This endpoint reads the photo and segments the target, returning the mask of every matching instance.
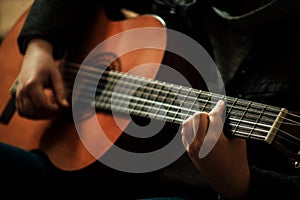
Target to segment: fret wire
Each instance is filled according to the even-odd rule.
[[[170,114],[169,109],[172,105],[170,107],[170,102],[169,104],[168,100],[172,101],[169,99],[170,93],[169,87],[166,86],[166,84],[164,84],[163,89],[164,93],[165,92],[164,96],[161,97],[161,100],[163,107],[164,108],[158,111],[161,114],[169,117],[171,116],[168,116],[169,112]]]
[[[234,137],[235,136],[243,138],[248,138],[244,136],[248,133],[243,132],[239,130],[236,130],[235,133]],[[262,142],[265,138],[265,136],[258,135],[254,135],[250,138],[253,139],[262,140]],[[226,128],[224,131],[228,131]],[[233,130],[228,130],[231,131]]]
[[[170,104],[173,106],[174,106],[174,104],[176,101],[176,97],[180,95],[179,94],[181,90],[182,87],[178,87],[180,88],[176,90],[178,91],[174,94]],[[170,112],[174,112],[172,123],[174,120],[175,122],[176,116],[178,116],[178,113],[182,104],[181,102],[184,102],[182,101],[181,100],[180,105],[177,109],[176,107],[176,111],[172,111]],[[172,106],[168,107],[168,112],[169,112],[171,107]],[[171,86],[172,90],[174,90],[173,86],[172,88]]]
[[[212,94],[209,94],[207,99],[205,100],[204,101],[204,105],[202,107],[201,111],[204,111],[205,109],[205,107],[206,109],[209,101],[209,99],[211,99]]]
[[[226,115],[226,117],[227,119],[232,110],[234,106],[237,102],[238,99],[236,97],[231,105],[229,110],[228,111]]]
[[[162,104],[160,105],[163,105],[163,109],[159,109],[158,112],[159,113],[162,115],[167,116],[167,109],[164,108],[166,107],[170,107],[165,104],[167,96],[168,96],[168,92],[164,92],[166,93],[162,96]],[[163,88],[162,86],[163,89],[162,90],[166,88],[167,88],[166,85],[165,81],[164,83],[163,81]]]
[[[261,117],[261,122],[265,122],[263,123],[269,126],[273,126],[271,125],[273,124],[275,119],[272,121],[268,119],[270,118]],[[237,121],[240,117],[241,116],[239,112],[239,115],[235,115],[235,114],[233,111],[229,116],[234,119],[237,119]],[[254,122],[256,118],[251,115],[251,117],[247,116],[249,117],[243,118],[246,119],[250,120],[254,123],[256,122]]]
[[[235,131],[237,131],[239,123],[243,120],[243,116],[244,116],[247,110],[251,103],[250,101],[249,103],[241,116],[237,124],[237,126],[235,126],[233,131],[232,132],[233,136],[235,133]]]
[[[110,97],[116,96],[116,94],[119,98],[120,96],[118,94],[122,93],[122,92],[126,94],[127,92],[131,91],[130,87],[116,87],[116,85],[120,86],[120,82],[119,81],[124,77],[119,76],[115,76],[112,72],[111,74],[109,70],[107,73],[108,74],[103,74],[108,76],[105,76],[110,78],[109,79],[108,81],[107,77],[106,79],[102,79],[100,80],[105,80],[109,83],[111,82],[114,84],[110,84],[109,87],[106,87],[107,82],[105,85],[106,91],[111,93]],[[119,102],[120,98],[117,102],[114,98],[110,101],[107,102],[115,101],[113,102],[115,103],[121,102],[120,100]],[[125,104],[127,103],[126,101]],[[123,102],[122,104],[124,104]],[[122,98],[122,95],[121,97]]]
[[[144,101],[142,105],[143,105],[141,109],[141,110],[149,113],[149,110],[150,108],[153,104],[154,103],[150,104],[149,105],[149,101]],[[145,88],[143,84],[142,91],[141,90],[142,94],[142,98],[145,99],[149,99],[149,98],[151,94],[152,93],[146,92],[145,91],[147,90],[146,86]],[[145,109],[146,107],[147,104],[148,109]]]
[[[260,120],[260,122],[263,122],[267,124],[272,125],[274,121],[276,118],[275,116],[271,118],[270,116],[265,116],[263,114]],[[256,112],[255,115],[250,113],[246,113],[248,114],[244,117],[247,119],[250,119],[254,121],[256,120],[257,116]],[[241,112],[236,112],[234,111],[233,113],[233,111],[229,114],[232,116],[238,117],[241,116]]]
[[[189,88],[189,89],[185,95],[184,94],[182,99],[180,99],[180,107],[185,109],[177,109],[179,110],[177,111],[181,111],[180,113],[181,115],[183,111],[185,111],[186,109],[186,107],[181,107],[184,105],[185,106],[187,104],[186,100],[187,98],[190,94],[192,90],[192,88]],[[186,110],[188,111],[185,113],[183,119],[187,119],[188,117],[188,113],[189,115],[190,110]],[[179,112],[177,114],[178,116]]]
[[[235,126],[235,130],[230,131],[235,135],[236,132],[239,131],[241,132],[242,130],[244,133],[244,138],[250,138],[257,137],[258,135],[265,138],[269,132],[269,131],[271,127],[267,127],[262,124],[259,124],[259,126],[253,126],[254,123],[252,122],[247,121],[243,120],[242,122],[239,121],[237,122],[233,120],[229,120],[231,121],[227,124],[234,124]]]
[[[253,128],[250,132],[249,135],[251,135],[253,131],[255,128],[255,127],[258,123],[258,122],[262,116],[263,113],[266,107],[266,105],[261,111],[259,114],[259,116],[258,116],[256,121],[253,126]]]
[[[156,105],[157,102],[158,104],[157,99],[161,90],[150,90],[149,94],[149,98],[147,101],[149,104],[149,100],[150,98],[150,105],[148,110],[149,114],[148,114],[151,118],[151,114],[156,115],[154,114],[151,112],[149,111],[152,110],[153,110],[153,105]],[[149,83],[152,85],[152,88],[157,87],[157,85],[153,83]],[[161,86],[160,87],[161,89]]]
[[[166,96],[169,94],[164,90],[165,88],[165,86],[163,85],[155,85],[155,87],[159,86],[159,89],[155,89],[159,91],[155,94],[155,100],[152,105],[154,105],[155,106],[150,109],[155,110],[154,114],[153,112],[154,117],[159,116],[166,116],[166,114],[164,115],[159,114],[162,113],[164,109],[160,109],[163,108],[166,106],[164,102],[166,100]],[[160,119],[164,119],[163,117]],[[163,96],[160,95],[163,94]],[[146,101],[148,101],[147,99]],[[156,107],[157,106],[159,107]]]
[[[158,116],[158,113],[160,109],[162,104],[159,104],[159,107],[158,107],[153,115],[154,115],[154,117]],[[162,85],[158,85],[160,86],[160,88],[156,96],[155,100],[157,100],[157,98],[158,98],[162,88],[164,87]],[[155,85],[157,86],[156,83]],[[155,103],[156,103],[156,102],[155,101]]]
[[[123,82],[125,78],[129,80],[127,81],[125,81],[130,83],[128,87],[125,87],[129,90],[124,94],[130,94],[133,95],[134,93],[137,98],[130,98],[128,101],[128,106],[130,106],[130,113],[134,110],[136,111],[134,112],[139,112],[140,109],[142,109],[142,107],[139,109],[135,109],[138,107],[135,105],[139,105],[141,102],[140,100],[142,96],[143,92],[138,90],[140,89],[141,87],[143,91],[143,88],[140,80],[135,79],[129,79],[125,76],[126,77],[122,77],[121,79]]]
[[[188,111],[185,117],[185,118],[182,119],[186,119],[190,116],[192,115],[197,111],[193,110],[194,105],[195,106],[199,108],[199,106],[197,106],[198,104],[197,100],[199,96],[200,94],[201,96],[201,91],[198,92],[200,93],[196,93],[197,95],[193,100],[192,104],[191,102],[189,109],[188,107]],[[192,113],[190,112],[195,111]]]
[[[110,81],[108,84],[105,84],[105,89],[102,90],[100,95],[99,96],[99,100],[95,103],[100,102],[103,104],[108,104],[110,102],[112,94],[109,89],[112,88],[115,82]]]
[[[105,94],[104,102],[111,102],[111,98],[113,94],[114,93],[109,93],[109,91],[113,91],[117,88],[114,86],[118,83],[119,79],[115,78],[116,79],[113,79],[109,81],[105,84],[105,88],[100,95],[104,95]]]
[[[128,87],[124,87],[127,89],[124,90],[124,94],[129,94],[133,95],[133,94],[136,89],[136,84],[131,84],[131,83],[135,83],[136,81],[137,80],[132,80],[122,76],[119,80],[129,79],[128,80],[130,84],[129,85]],[[123,107],[127,107],[129,110],[129,114],[131,111],[132,110],[136,109],[131,107],[130,106],[134,105],[130,102],[131,101],[129,100],[138,102],[140,100],[138,99],[129,99],[127,102],[127,99],[122,95],[121,95],[124,100],[124,103],[122,105]],[[117,103],[119,100],[120,102],[119,97],[118,99],[114,99],[114,103],[115,102]],[[119,93],[116,93],[115,96],[117,95],[118,97],[120,96]],[[119,87],[121,85],[120,81],[119,83]],[[140,95],[136,97],[141,97]],[[112,76],[115,76],[113,73]],[[114,91],[115,93],[115,90]]]

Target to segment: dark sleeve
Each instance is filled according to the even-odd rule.
[[[287,175],[261,169],[257,167],[252,166],[250,167],[251,181],[251,188],[249,193],[246,199],[292,199],[300,195],[300,175]]]
[[[28,43],[31,38],[41,38],[46,40],[53,44],[55,50],[53,55],[56,57],[61,57],[65,49],[72,43],[76,41],[76,38],[80,37],[84,32],[85,27],[90,20],[93,15],[96,11],[96,1],[90,1],[78,0],[74,1],[70,0],[35,0],[31,8],[21,31],[18,38],[18,43],[21,54],[25,54],[26,48]]]

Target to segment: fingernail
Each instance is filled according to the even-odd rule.
[[[224,101],[222,100],[218,100],[217,105],[216,103],[217,106],[225,104],[224,103]]]
[[[68,107],[69,105],[68,101],[65,99],[62,101],[63,106],[64,106]]]
[[[185,136],[182,135],[182,142],[186,150],[188,150],[189,145],[185,137]]]
[[[199,115],[194,115],[193,122],[192,120],[193,124],[193,130],[194,136],[196,136],[199,126]]]

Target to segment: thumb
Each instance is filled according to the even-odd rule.
[[[57,102],[58,104],[64,107],[68,107],[69,105],[68,100],[67,102],[66,92],[62,75],[59,70],[55,70],[54,73],[51,74],[51,78],[53,89],[54,94]]]

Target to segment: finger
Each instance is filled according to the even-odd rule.
[[[210,111],[210,115],[222,116],[223,112],[224,114],[225,106],[225,102],[223,100],[219,100],[212,110]]]
[[[54,93],[56,100],[60,106],[67,107],[69,106],[69,104],[66,97],[66,93],[64,84],[63,79],[61,74],[58,70],[51,74],[51,78],[52,80]]]
[[[193,116],[191,116],[182,123],[182,132],[181,130],[183,144],[186,150],[188,150],[188,149],[192,142],[194,138],[193,127]]]
[[[198,156],[199,151],[202,145],[208,128],[209,120],[208,113],[202,112],[200,113],[196,113],[193,118],[194,132],[194,139],[192,143],[189,148],[190,155],[194,157],[194,156]]]
[[[50,101],[47,97],[44,90],[43,86],[40,84],[35,84],[31,89],[30,93],[30,97],[33,104],[35,108],[35,110],[39,112],[40,116],[45,116],[55,112],[58,110],[58,105]]]
[[[19,95],[19,98],[15,98],[18,100],[16,102],[17,110],[20,116],[28,118],[33,118],[35,111],[35,109],[32,103],[31,102],[30,98],[26,95],[22,95],[21,98]]]
[[[198,152],[195,154],[198,154],[201,145],[204,137],[205,136],[209,121],[208,116],[208,114],[203,112],[198,112],[200,113],[196,113],[192,116],[186,120],[184,121],[182,131],[182,140],[186,149],[189,151]]]
[[[224,122],[223,117],[225,106],[225,105],[224,101],[220,100],[213,109],[209,112],[208,117],[209,115],[209,125],[206,136],[205,135],[204,140],[199,152],[199,158],[202,158],[206,156],[213,148],[216,144],[221,135],[223,127]]]

